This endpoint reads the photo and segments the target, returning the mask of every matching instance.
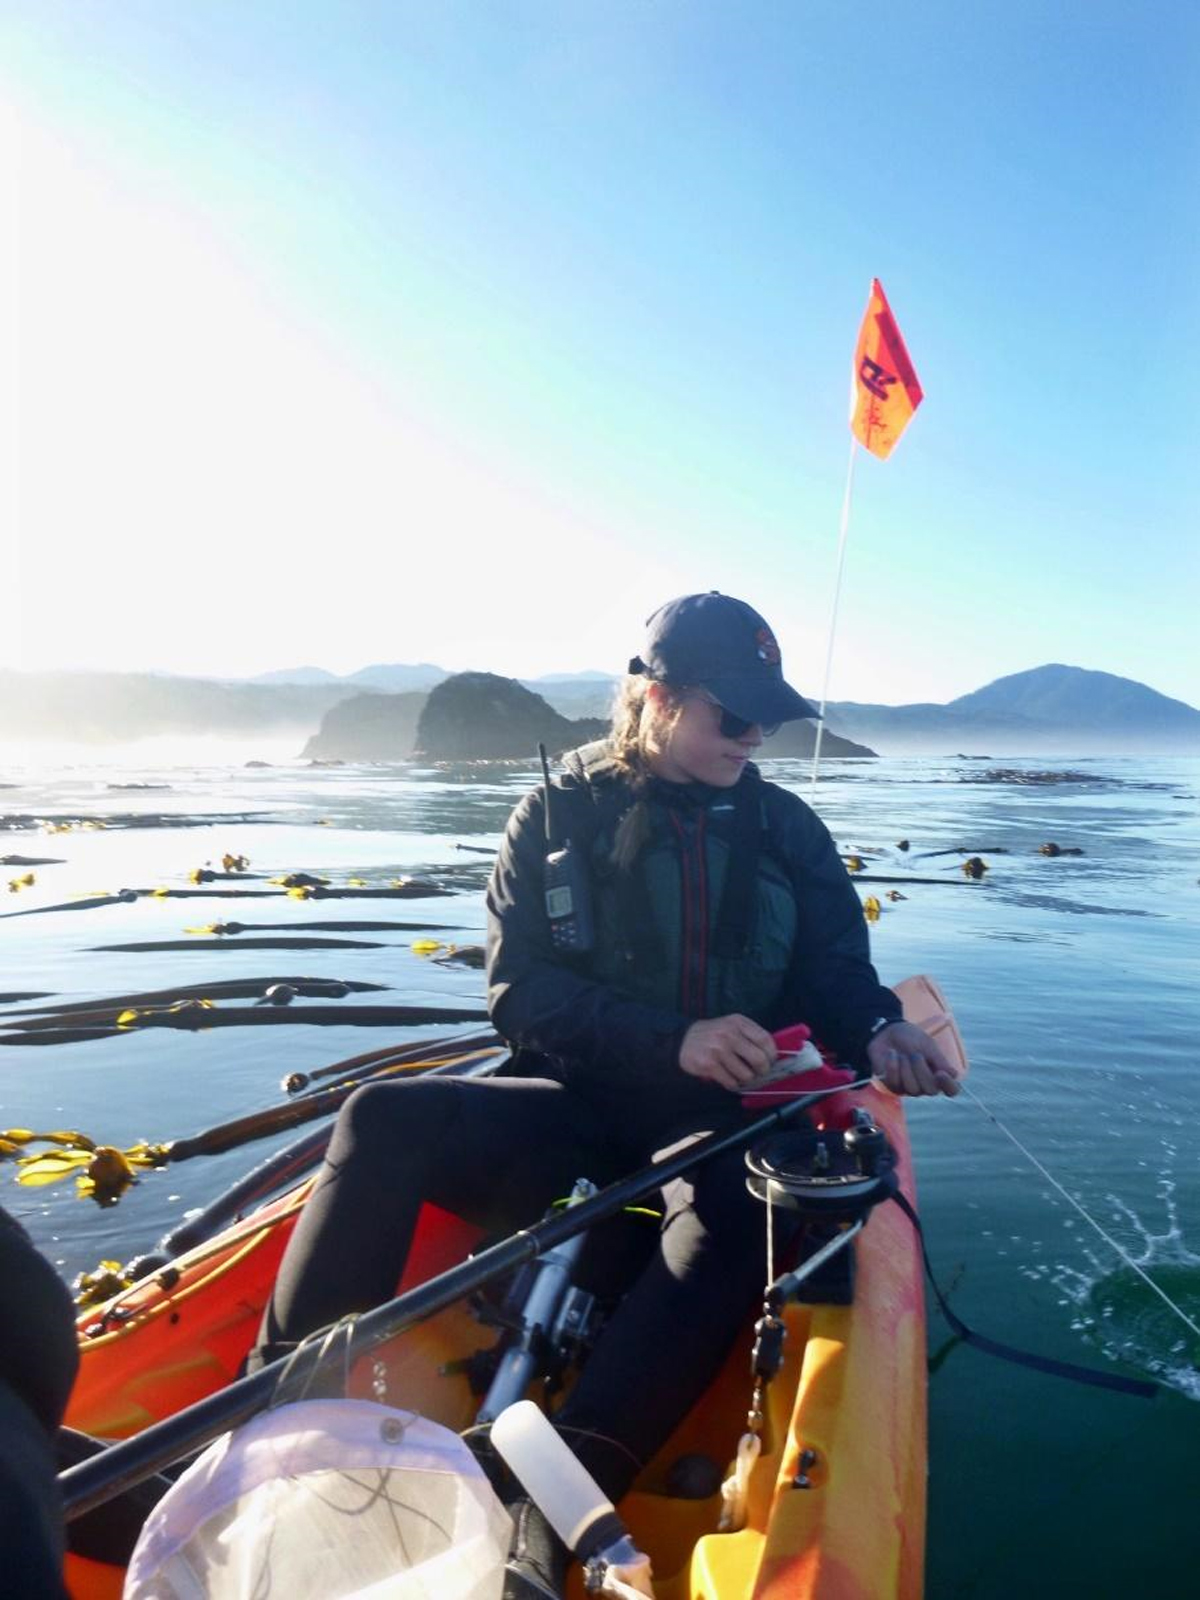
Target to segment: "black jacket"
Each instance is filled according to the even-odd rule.
[[[612,1089],[679,1084],[679,1044],[694,1018],[672,1008],[651,1006],[589,976],[585,963],[565,958],[552,947],[544,905],[543,864],[546,851],[543,792],[538,788],[521,801],[510,818],[487,892],[489,1009],[497,1030],[510,1042],[549,1059],[567,1079],[602,1080]],[[899,1017],[901,1006],[892,991],[881,985],[870,962],[868,936],[861,905],[826,827],[800,798],[766,781],[749,765],[737,785],[754,784],[760,795],[772,859],[786,870],[796,904],[796,933],[787,985],[786,1015],[754,1018],[768,1028],[805,1020],[819,1039],[849,1063],[862,1063],[867,1038],[877,1017]],[[557,831],[577,837],[595,829],[595,795],[577,769],[554,782]],[[730,794],[689,784],[693,802]],[[632,798],[623,780],[615,780],[627,804]]]

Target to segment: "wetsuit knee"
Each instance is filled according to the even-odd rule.
[[[367,1084],[354,1092],[340,1112],[329,1149],[328,1161],[338,1165],[352,1157],[360,1160],[364,1152],[377,1152],[394,1161],[400,1151],[419,1151],[449,1131],[457,1113],[456,1086],[447,1079],[398,1083]]]

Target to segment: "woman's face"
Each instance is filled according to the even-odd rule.
[[[651,685],[647,701],[648,723],[643,738],[647,763],[656,776],[666,781],[680,783],[694,781],[721,788],[734,786],[763,740],[763,729],[755,723],[733,740],[720,733],[721,708],[700,690],[686,690],[678,700],[656,683]]]

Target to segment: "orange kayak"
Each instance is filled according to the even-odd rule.
[[[896,1205],[882,1204],[856,1241],[857,1279],[853,1305],[789,1305],[783,1366],[766,1391],[761,1453],[750,1475],[744,1526],[738,1532],[717,1532],[720,1495],[688,1500],[668,1493],[667,1469],[683,1455],[702,1454],[724,1465],[735,1454],[750,1396],[750,1327],[710,1389],[645,1471],[620,1508],[637,1544],[651,1555],[660,1600],[851,1600],[918,1599],[922,1592],[926,1463],[926,1341],[921,1257],[914,1229]],[[80,1319],[81,1367],[67,1419],[69,1426],[107,1439],[127,1437],[233,1382],[254,1338],[283,1251],[311,1179]],[[387,1399],[459,1431],[471,1425],[477,1404],[462,1365],[489,1337],[467,1307],[459,1304],[410,1330],[356,1366],[350,1392],[371,1397],[382,1360]],[[478,1239],[474,1230],[447,1214],[426,1207],[400,1289],[422,1282],[464,1259]],[[908,1018],[927,1028],[962,1071],[967,1067],[961,1039],[937,985],[922,976],[896,985]],[[858,1096],[897,1151],[899,1186],[915,1206],[916,1198],[902,1103],[875,1084]],[[75,1600],[106,1600],[121,1593],[123,1569],[70,1556],[66,1581]]]

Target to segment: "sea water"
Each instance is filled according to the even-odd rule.
[[[956,1342],[931,1309],[929,1596],[1120,1595],[1132,1581],[1161,1596],[1196,1593],[1200,1556],[1200,1340],[1127,1263],[1141,1267],[1191,1320],[1200,1324],[1200,1000],[1200,761],[960,757],[826,763],[814,799],[844,853],[861,855],[866,870],[859,894],[880,900],[872,947],[884,980],[927,971],[943,986],[970,1050],[973,1100],[915,1102],[908,1107],[922,1215],[935,1268],[959,1315],[984,1334],[1064,1360],[1157,1378],[1163,1389],[1149,1402],[1076,1385],[1003,1363]],[[69,1002],[232,978],[341,977],[386,985],[371,1003],[481,1005],[482,973],[416,952],[414,941],[479,944],[488,861],[512,804],[538,777],[531,765],[470,768],[128,765],[7,766],[0,779],[0,853],[59,858],[55,865],[0,867],[0,992],[42,991]],[[172,1139],[281,1100],[279,1080],[387,1043],[446,1031],[293,1026],[186,1033],[153,1029],[105,1039],[0,1048],[0,1127],[77,1128],[106,1144]],[[34,1190],[6,1183],[2,1200],[67,1276],[139,1252],[291,1136],[149,1173],[111,1210],[77,1199],[70,1184]],[[399,875],[433,877],[455,893],[431,900],[151,899],[90,909],[42,910],[107,890],[187,886],[187,873],[230,854],[249,856],[251,872],[305,872],[383,886]],[[184,930],[226,920],[288,926],[339,919],[431,922],[431,931],[352,933],[378,949],[266,950],[100,951],[98,945],[188,938]],[[764,763],[767,774],[813,798],[804,764]],[[987,863],[980,880],[963,874],[969,855]],[[1123,1249],[1125,1260],[1088,1223],[1089,1216]],[[107,818],[109,827],[46,828]],[[30,870],[35,884],[4,893]]]

